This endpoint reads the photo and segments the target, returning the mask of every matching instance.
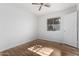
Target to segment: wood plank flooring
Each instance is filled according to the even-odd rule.
[[[45,40],[38,39],[21,45],[15,47],[1,52],[0,53],[1,56],[40,56],[40,55],[30,51],[26,48],[28,48],[34,45],[41,45],[47,47],[55,48],[59,50],[60,52],[61,50],[61,56],[79,56],[79,49],[68,45],[66,44],[55,42],[53,42]],[[51,56],[57,56],[53,54],[52,54]],[[55,54],[57,51],[56,49],[56,51]]]

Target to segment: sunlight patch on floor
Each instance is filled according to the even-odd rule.
[[[42,56],[48,56],[55,50],[53,49],[48,47],[44,47],[41,45],[37,45],[33,46],[27,49],[38,54]]]

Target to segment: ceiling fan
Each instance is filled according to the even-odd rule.
[[[41,10],[43,6],[48,7],[50,7],[50,4],[48,3],[32,3],[32,5],[40,5],[39,10],[40,11]]]

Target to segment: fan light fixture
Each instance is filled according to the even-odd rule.
[[[32,5],[40,5],[39,10],[40,11],[41,10],[43,6],[48,7],[50,7],[50,4],[46,3],[32,3]]]

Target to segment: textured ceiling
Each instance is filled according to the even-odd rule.
[[[5,4],[0,4],[0,7],[5,6],[15,7],[18,8],[22,9],[26,11],[28,11],[34,14],[38,15],[42,15],[54,12],[60,11],[71,8],[72,7],[76,5],[76,3],[49,3],[51,6],[49,8],[44,6],[42,8],[40,11],[38,10],[40,6],[38,5],[32,5],[32,3],[9,3],[11,4],[7,3],[3,3]]]
[[[39,12],[38,8],[39,10],[39,5],[33,5],[30,3],[26,3],[22,4],[19,4],[20,6],[26,10],[27,10],[37,15],[42,15],[47,14],[52,12],[61,11],[69,8],[76,5],[75,3],[50,3],[51,7],[48,8],[44,6],[42,8]]]

